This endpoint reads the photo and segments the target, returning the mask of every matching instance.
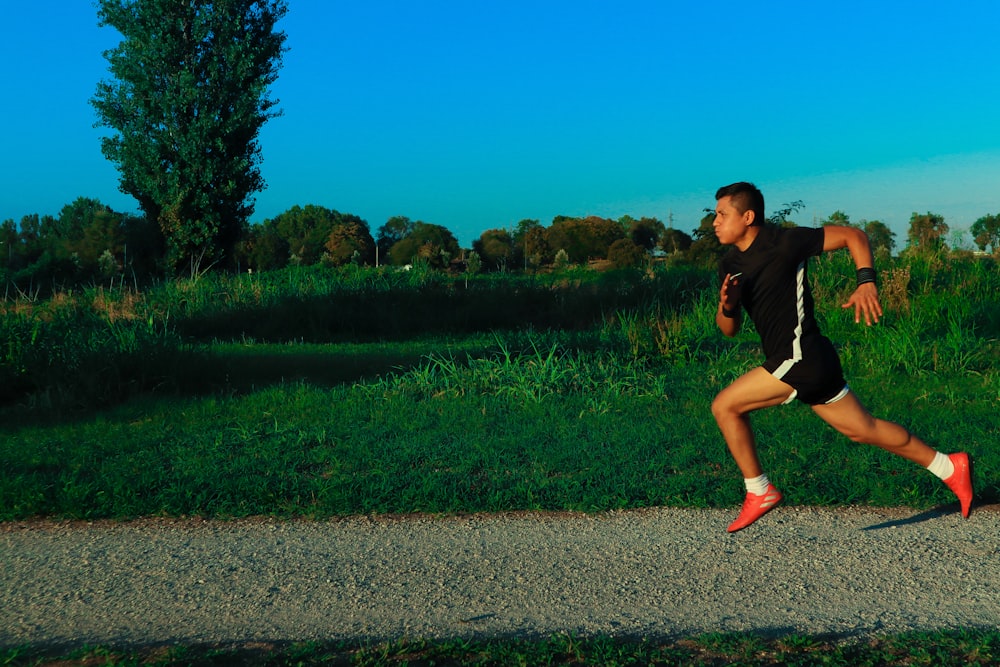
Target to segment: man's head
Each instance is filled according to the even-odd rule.
[[[765,219],[765,209],[763,193],[753,184],[748,182],[737,182],[718,189],[715,196],[717,201],[729,196],[732,204],[738,211],[742,215],[749,211],[753,212],[753,218],[749,225],[754,226],[764,225]]]

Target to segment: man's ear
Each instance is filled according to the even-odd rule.
[[[744,212],[744,220],[746,226],[751,226],[755,219],[755,213],[753,209],[749,209]]]

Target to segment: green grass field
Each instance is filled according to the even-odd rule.
[[[124,518],[153,515],[329,517],[348,514],[533,510],[598,511],[649,506],[728,506],[738,504],[743,490],[708,409],[715,392],[760,361],[756,338],[748,325],[738,339],[724,339],[714,328],[715,295],[709,279],[687,270],[679,276],[632,273],[568,279],[489,281],[478,287],[487,302],[545,299],[566,325],[559,329],[438,331],[436,310],[442,286],[435,276],[412,338],[362,342],[263,341],[227,330],[225,337],[181,335],[190,320],[174,321],[181,310],[197,322],[243,311],[250,297],[231,284],[172,286],[126,308],[103,293],[100,312],[93,294],[35,306],[29,314],[10,312],[2,319],[7,336],[9,386],[32,387],[4,410],[0,456],[6,473],[0,481],[0,518]],[[1000,393],[996,267],[966,263],[936,270],[906,265],[907,288],[884,284],[887,314],[877,327],[858,326],[839,306],[849,292],[840,263],[819,262],[815,289],[821,325],[838,344],[851,385],[876,415],[898,421],[944,451],[967,450],[976,458],[979,501],[998,501],[996,409]],[[880,450],[851,443],[819,422],[807,407],[796,403],[754,415],[765,465],[792,504],[934,505],[952,500],[935,478]],[[340,290],[328,275],[299,306],[363,294],[368,287],[350,282]],[[287,304],[263,318],[299,331],[303,318]],[[417,299],[422,286],[395,286]],[[508,310],[531,310],[515,302]]]
[[[714,394],[761,359],[750,327],[733,341],[714,330],[715,292],[711,272],[683,269],[591,275],[580,271],[549,277],[417,278],[354,271],[245,276],[166,285],[143,295],[90,290],[43,303],[5,303],[1,318],[0,519],[272,516],[319,518],[352,514],[570,510],[590,512],[651,506],[736,507],[743,487],[708,410]],[[838,344],[851,385],[875,415],[900,422],[943,451],[966,450],[975,457],[978,502],[1000,502],[997,408],[1000,398],[1000,277],[992,260],[893,261],[881,274],[886,313],[881,325],[866,329],[839,307],[850,291],[853,272],[841,256],[815,262],[814,291],[823,331]],[[764,465],[792,504],[927,507],[954,501],[937,479],[900,458],[850,442],[825,426],[803,405],[789,405],[754,415]],[[947,637],[951,651],[967,661],[996,650],[996,634]],[[394,664],[395,650],[417,665],[453,659],[407,643],[356,664]],[[483,647],[453,649],[478,664],[505,664]],[[711,653],[701,648],[687,656],[640,659],[651,664],[708,664],[683,661]],[[560,645],[547,660],[573,663],[572,650]],[[805,657],[830,654],[801,639]],[[891,664],[947,664],[910,657]],[[822,664],[852,664],[847,656]],[[622,651],[653,651],[647,644]],[[316,648],[305,663],[328,649]],[[606,649],[589,643],[587,653]]]

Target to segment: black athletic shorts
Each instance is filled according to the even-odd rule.
[[[846,395],[848,388],[837,352],[832,343],[822,334],[801,338],[801,359],[768,359],[762,366],[770,373],[793,387],[794,391],[787,401],[798,400],[810,405],[825,404],[832,403]]]

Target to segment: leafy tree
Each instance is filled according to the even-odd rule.
[[[5,283],[9,281],[19,267],[20,258],[20,246],[18,229],[13,219],[6,219],[0,226],[0,280]]]
[[[565,249],[560,249],[554,254],[553,265],[555,269],[560,270],[566,269],[570,263],[570,259],[568,254]]]
[[[766,218],[766,222],[772,224],[782,227],[794,227],[797,225],[788,218],[790,216],[805,207],[802,200],[797,200],[792,202],[784,204],[782,208],[778,209]],[[843,214],[845,218],[847,214]]]
[[[102,139],[102,152],[119,167],[121,191],[135,197],[144,213],[158,224],[167,242],[168,262],[177,269],[185,266],[193,276],[232,254],[254,209],[253,195],[265,186],[258,164],[262,161],[258,138],[262,125],[279,114],[267,93],[280,67],[285,35],[274,28],[288,10],[284,0],[211,0],[184,2],[173,0],[98,0],[99,25],[113,27],[124,36],[119,45],[105,53],[113,80],[100,82],[92,102],[101,125],[113,129],[114,135]]]
[[[630,215],[627,214],[620,217],[617,222],[624,232],[627,234],[638,221]]]
[[[698,227],[693,231],[692,236],[695,241],[699,241],[711,237],[715,237],[714,224],[716,214],[714,209],[706,209],[702,209],[705,214],[701,219]]]
[[[718,241],[713,225],[716,215],[714,209],[704,209],[706,214],[701,220],[699,226],[692,234],[694,240],[685,254],[688,260],[695,265],[713,268],[717,265],[718,261],[728,249]]]
[[[895,235],[886,224],[877,220],[864,222],[862,227],[870,239],[872,250],[877,253],[881,248],[887,255],[891,255],[895,245]]]
[[[628,238],[635,244],[643,248],[648,251],[652,251],[657,245],[665,233],[666,229],[662,221],[655,218],[648,217],[644,217],[638,220],[625,216],[628,220],[628,226],[625,230]]]
[[[616,241],[625,237],[624,231],[612,220],[602,218],[595,216],[589,216],[583,220],[593,244],[590,249],[590,257],[601,258],[606,258],[611,245]]]
[[[895,245],[895,235],[882,221],[867,221],[863,220],[857,223],[852,222],[847,214],[841,210],[837,210],[827,218],[820,222],[822,226],[834,225],[855,227],[863,230],[869,238],[873,252],[878,253],[881,249],[886,255],[890,255]]]
[[[30,214],[22,217],[19,224],[18,247],[15,251],[15,256],[20,255],[20,262],[14,261],[18,267],[15,277],[19,282],[30,281],[37,267],[44,262],[43,256],[48,256],[43,245],[42,236],[42,230],[54,224],[54,219],[50,216],[41,217],[37,214]]]
[[[557,255],[561,252],[566,255],[565,263],[586,261],[588,255],[585,242],[582,238],[584,234],[579,219],[566,216],[556,216],[546,232],[546,239],[549,246],[555,251]]]
[[[522,248],[525,255],[523,262],[526,267],[538,267],[553,262],[555,254],[548,242],[547,230],[539,224],[525,230],[523,240],[515,247]]]
[[[146,282],[160,271],[159,260],[163,254],[162,237],[157,229],[144,217],[118,213],[95,199],[81,197],[62,208],[57,217],[33,214],[24,216],[18,226],[11,220],[5,221],[0,229],[0,268],[7,269],[0,272],[20,286],[46,284],[50,286],[70,285],[108,276],[129,274],[130,280]]]
[[[671,227],[664,230],[660,240],[659,246],[666,254],[676,254],[685,252],[690,248],[693,242],[691,235]]]
[[[413,224],[412,232],[389,249],[389,257],[391,262],[396,265],[405,265],[418,261],[423,261],[433,268],[447,268],[451,258],[457,255],[461,251],[458,242],[450,231],[439,225],[418,221]]]
[[[535,229],[542,228],[540,221],[536,219],[526,219],[521,220],[515,225],[513,237],[516,241],[523,241],[523,238],[530,230]]]
[[[83,236],[78,245],[77,255],[90,272],[94,271],[104,277],[116,275],[122,270],[126,251],[125,240],[124,217],[108,210],[96,213],[92,222],[84,230]]]
[[[271,220],[261,224],[251,225],[241,245],[241,261],[245,261],[248,267],[258,271],[265,271],[279,269],[285,267],[289,261],[290,251],[288,242],[279,234]]]
[[[339,223],[334,226],[329,235],[325,245],[327,253],[324,257],[324,261],[339,266],[354,262],[365,264],[373,263],[375,256],[375,242],[371,235],[367,222],[354,215],[342,215]]]
[[[102,210],[103,206],[99,201],[82,197],[69,204],[64,206],[57,217],[47,216],[41,219],[38,231],[38,238],[43,254],[42,263],[51,265],[53,272],[65,280],[76,279],[79,266],[78,247],[83,236],[83,229],[91,223],[97,211]]]
[[[630,268],[642,266],[648,260],[649,256],[646,249],[627,237],[613,242],[609,248],[608,255],[608,259],[615,268]]]
[[[607,258],[610,245],[615,241],[625,237],[625,233],[616,221],[593,216],[582,218],[574,218],[563,216],[557,216],[547,232],[548,245],[555,251],[565,250],[570,263],[584,263],[591,259],[602,259]]]
[[[412,233],[415,223],[405,216],[393,216],[377,230],[376,241],[376,245],[379,256],[383,258],[388,258],[391,248],[397,243],[401,241]]]
[[[322,206],[309,204],[303,207],[296,205],[272,219],[265,222],[265,226],[271,227],[279,237],[288,244],[290,256],[294,257],[296,262],[306,266],[318,263],[323,255],[325,245],[334,227],[341,223],[342,217],[339,212]]]
[[[473,275],[477,274],[481,271],[482,265],[481,259],[477,252],[473,251],[470,251],[465,258],[466,275]]]
[[[820,222],[822,226],[829,226],[833,225],[840,226],[848,226],[855,227],[859,226],[851,222],[848,214],[840,210],[837,210],[826,219]]]
[[[19,239],[24,250],[25,256],[32,259],[36,258],[42,251],[40,246],[41,242],[41,230],[49,224],[47,221],[52,220],[50,216],[41,217],[37,214],[30,214],[22,217],[19,226]]]
[[[81,197],[62,209],[57,222],[58,228],[52,231],[54,237],[53,242],[59,249],[58,255],[69,256],[87,274],[94,273],[98,266],[98,260],[107,252],[119,263],[123,260],[125,248],[124,216],[117,214],[97,200]]]
[[[1000,214],[994,215],[986,215],[976,220],[971,227],[970,231],[977,246],[980,250],[985,251],[989,248],[995,253],[1000,250]]]
[[[24,220],[26,241],[29,237],[35,251],[30,253],[31,265],[20,279],[41,280],[65,283],[73,283],[92,278],[107,272],[100,269],[100,259],[106,254],[111,258],[110,264],[120,268],[124,257],[125,243],[124,216],[116,213],[96,199],[81,197],[62,208],[58,217],[47,216],[40,218],[32,216]]]
[[[532,239],[537,238],[544,239],[544,229],[537,219],[522,219],[515,225],[512,236],[512,252],[511,263],[526,270],[529,266],[536,266],[542,261],[538,256],[532,257],[532,249],[528,246]]]
[[[942,216],[928,212],[922,215],[914,212],[911,216],[908,234],[908,250],[919,254],[931,253],[946,249],[944,239],[949,229]]]
[[[482,233],[479,239],[473,243],[473,249],[480,260],[491,270],[504,270],[512,258],[514,253],[513,239],[508,231],[503,229],[492,229]]]

